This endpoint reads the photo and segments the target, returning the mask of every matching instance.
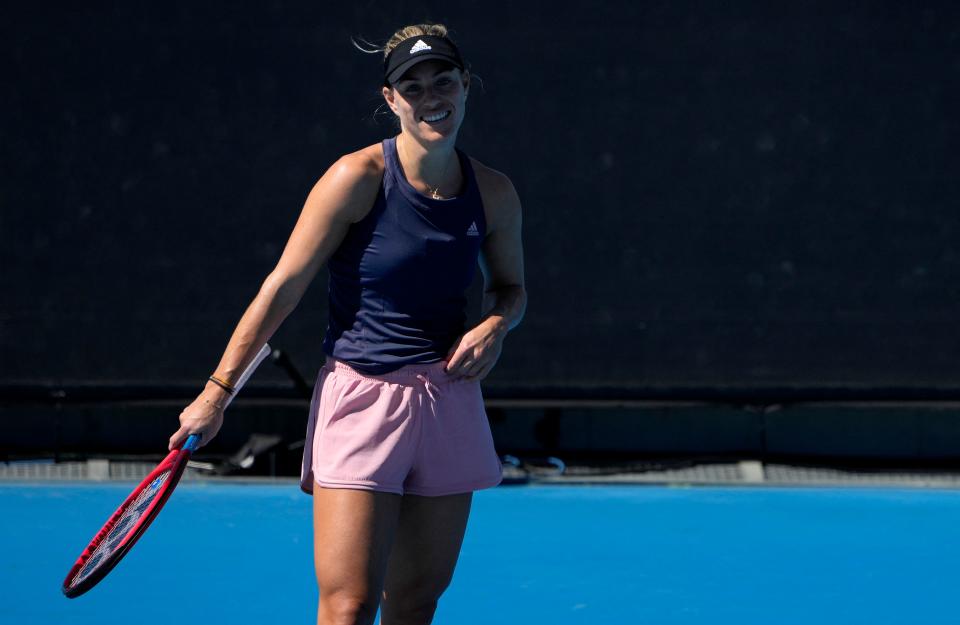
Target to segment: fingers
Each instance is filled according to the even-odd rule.
[[[181,412],[179,418],[181,427],[169,438],[168,449],[172,450],[182,446],[189,436],[195,434],[201,436],[197,446],[198,449],[208,444],[216,435],[222,426],[223,418],[223,406],[201,395]]]
[[[446,357],[447,364],[444,370],[449,373],[456,373],[458,368],[460,367],[465,356],[465,352],[455,349]]]
[[[168,448],[171,451],[183,445],[190,436],[197,435],[199,440],[196,446],[197,449],[201,448],[206,445],[210,437],[206,436],[203,430],[190,431],[194,429],[183,425],[175,434],[170,437]]]
[[[464,335],[459,337],[448,354],[445,372],[454,377],[472,380],[481,379],[487,375],[496,362],[499,355],[499,347],[482,344],[473,344],[470,338],[464,341]]]
[[[463,350],[456,355],[448,364],[445,370],[449,374],[455,377],[460,377],[473,379],[482,372],[484,368],[488,366],[490,358],[480,350]]]
[[[467,359],[461,360],[459,367],[454,370],[448,370],[449,374],[457,378],[469,380],[476,380],[481,379],[486,376],[495,364],[496,360],[488,357],[482,357],[475,360]]]
[[[474,378],[478,380],[483,380],[489,373],[492,369],[496,361],[489,361],[486,365],[482,367],[478,374]]]
[[[484,362],[477,360],[465,364],[461,369],[461,374],[463,378],[470,379],[475,379],[484,368]]]
[[[490,360],[481,364],[477,363],[464,377],[469,380],[481,380],[485,378],[493,367],[495,360]]]
[[[168,445],[168,450],[171,451],[181,445],[189,435],[188,429],[185,425],[181,425],[181,427],[170,437]]]
[[[460,377],[465,375],[473,361],[469,360],[469,356],[467,352],[459,352],[453,359],[449,360],[445,370],[445,372],[454,377]]]

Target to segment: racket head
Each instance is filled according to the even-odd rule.
[[[170,452],[144,479],[129,495],[94,537],[70,570],[62,585],[62,593],[69,598],[75,598],[86,592],[104,578],[128,552],[158,514],[175,488],[198,441],[199,437],[191,436],[183,446]]]

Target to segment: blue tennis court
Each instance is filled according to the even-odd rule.
[[[455,579],[437,611],[437,624],[548,623],[556,625],[619,623],[689,624],[718,623],[754,624],[957,623],[955,592],[960,492],[949,490],[838,488],[740,488],[632,486],[506,486],[478,493]],[[84,545],[130,489],[130,483],[95,485],[0,485],[1,531],[8,555],[2,564],[2,623],[102,623],[116,618],[149,625],[182,618],[208,625],[265,622],[314,623],[316,602],[311,549],[310,500],[292,484],[272,485],[190,483],[182,485],[142,541],[101,585],[74,601],[63,598],[59,589],[64,575]]]

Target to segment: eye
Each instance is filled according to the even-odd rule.
[[[414,95],[420,92],[421,89],[419,85],[415,84],[409,84],[403,88],[404,94],[409,95]]]

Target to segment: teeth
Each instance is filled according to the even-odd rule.
[[[441,120],[445,118],[449,115],[449,111],[443,111],[443,112],[430,116],[423,117],[423,119],[428,122],[435,122]]]

